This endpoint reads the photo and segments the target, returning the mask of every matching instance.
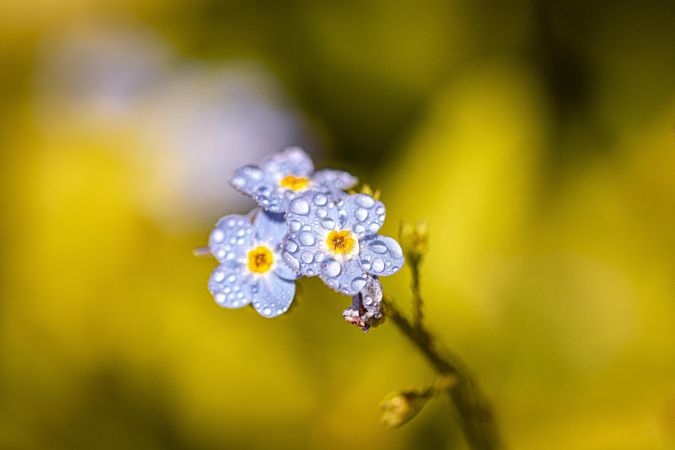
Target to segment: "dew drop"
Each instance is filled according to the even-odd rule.
[[[258,180],[262,179],[263,175],[263,171],[256,167],[249,166],[244,168],[244,173],[249,177],[253,179]]]
[[[224,303],[226,299],[225,294],[221,293],[217,293],[214,297],[217,303],[222,304]]]
[[[303,198],[297,198],[292,201],[290,205],[290,212],[300,215],[306,215],[309,213],[310,207],[309,203]]]
[[[375,205],[375,200],[371,197],[367,195],[359,195],[356,199],[356,203],[366,208],[371,208]]]
[[[326,229],[328,230],[332,230],[335,228],[335,224],[334,220],[330,219],[331,218],[326,218],[321,221],[321,226]]]
[[[362,208],[358,208],[355,214],[356,217],[358,221],[362,222],[365,221],[368,216],[368,212],[366,209]]]
[[[375,241],[368,247],[372,252],[380,254],[385,254],[388,250],[386,245],[385,245],[380,241]]]
[[[381,225],[377,222],[373,222],[368,225],[368,229],[371,233],[375,233],[379,230],[380,226]]]
[[[300,268],[300,264],[299,260],[295,257],[287,253],[284,254],[284,259],[291,269],[292,269],[297,272]]]
[[[299,230],[301,226],[301,222],[297,220],[289,220],[288,223],[289,228],[291,232],[297,231]]]
[[[214,280],[219,283],[223,281],[225,277],[225,273],[221,271],[216,271],[214,275]]]
[[[212,234],[212,238],[213,242],[218,243],[222,242],[224,240],[225,236],[224,232],[221,230],[220,229],[216,229]]]
[[[372,264],[372,270],[375,272],[381,272],[383,271],[385,266],[383,260],[379,258],[378,258],[374,260]]]
[[[318,206],[322,206],[326,205],[327,201],[327,197],[323,194],[321,193],[317,193],[314,197],[314,204]]]
[[[314,235],[311,231],[302,231],[299,235],[299,240],[302,245],[306,246],[310,246],[314,245],[316,241]]]
[[[295,253],[298,249],[298,245],[293,241],[292,240],[288,240],[286,243],[285,248],[286,251],[291,253]]]
[[[308,264],[312,263],[312,262],[314,258],[313,254],[310,252],[306,251],[301,254],[301,259],[303,263]]]
[[[267,307],[263,310],[264,315],[268,316],[271,315],[272,311],[271,308]]]
[[[365,278],[361,277],[356,277],[358,278],[354,278],[351,282],[351,288],[356,291],[360,291],[365,287],[366,283],[366,282]]]
[[[324,271],[326,275],[333,278],[338,276],[341,272],[341,268],[340,264],[336,261],[334,260],[330,260],[332,261],[327,262],[324,267]]]

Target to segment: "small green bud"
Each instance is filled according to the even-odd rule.
[[[400,228],[399,237],[402,245],[408,255],[414,258],[420,258],[428,251],[429,231],[428,221],[419,221],[415,226],[407,222],[402,222]]]
[[[416,391],[403,391],[391,394],[379,405],[382,411],[381,422],[386,426],[390,428],[396,428],[408,422],[418,414],[424,406],[430,397],[429,391],[424,392]]]

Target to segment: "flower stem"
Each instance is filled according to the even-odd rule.
[[[410,259],[412,280],[411,281],[411,287],[413,298],[412,297],[413,309],[413,319],[414,327],[418,328],[422,326],[423,317],[423,302],[420,287],[420,275],[419,266],[421,263],[421,255],[412,254]]]
[[[418,349],[427,359],[439,375],[451,377],[457,381],[446,390],[457,412],[460,426],[467,442],[471,450],[494,450],[503,448],[491,407],[488,401],[478,386],[470,372],[459,358],[448,352],[424,326],[422,321],[412,323],[399,311],[390,298],[386,297],[383,300],[387,316],[398,328]]]

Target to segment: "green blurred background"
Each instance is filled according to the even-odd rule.
[[[472,367],[492,402],[509,448],[528,450],[630,450],[675,448],[675,7],[668,1],[486,1],[450,0],[327,2],[308,1],[8,0],[0,17],[0,449],[464,449],[449,403],[433,401],[409,424],[395,432],[380,426],[377,404],[389,391],[428,383],[434,374],[390,323],[364,334],[340,319],[349,299],[332,294],[316,280],[303,281],[298,306],[281,318],[267,321],[250,310],[220,310],[205,288],[214,259],[192,257],[192,249],[205,244],[212,224],[226,212],[245,212],[252,205],[226,185],[233,168],[291,144],[305,145],[318,164],[345,168],[382,190],[389,214],[384,232],[395,235],[400,220],[429,219],[432,245],[422,275],[429,326]],[[405,308],[409,275],[404,272],[384,281],[385,288]]]

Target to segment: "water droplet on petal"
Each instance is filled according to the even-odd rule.
[[[358,208],[355,214],[355,215],[358,221],[362,222],[365,221],[368,216],[368,212],[367,210],[363,208]]]
[[[336,261],[334,260],[330,260],[332,261],[327,262],[324,267],[324,271],[328,277],[337,277],[341,272],[341,268],[340,264]]]
[[[310,252],[306,251],[301,254],[301,259],[303,263],[308,264],[312,263],[312,262],[314,258],[313,254]]]
[[[267,307],[265,309],[264,307],[263,314],[267,316],[271,315],[272,311],[271,308]]]
[[[371,208],[375,205],[375,200],[371,197],[367,195],[359,195],[356,199],[356,203],[366,208]]]
[[[284,255],[284,259],[291,269],[292,269],[297,272],[300,268],[300,261],[295,257],[289,254],[290,253],[285,253]]]
[[[385,264],[384,266],[384,261],[381,259],[378,258],[374,260],[372,264],[372,270],[375,272],[381,272],[384,270]]]
[[[219,283],[223,281],[225,277],[225,273],[219,270],[214,273],[214,281],[219,282]]]
[[[298,247],[298,246],[294,241],[290,240],[289,239],[286,243],[285,248],[286,251],[290,253],[294,253],[297,251]]]
[[[384,254],[387,252],[387,248],[383,243],[379,241],[375,241],[368,247],[372,252],[380,254]]]
[[[301,222],[297,220],[290,220],[289,219],[288,224],[290,231],[297,231],[299,230],[301,226]]]
[[[333,230],[335,227],[335,221],[329,218],[328,218],[321,220],[321,226],[324,228],[328,230]]]
[[[327,197],[323,194],[321,193],[317,193],[314,197],[314,204],[318,206],[322,206],[326,205],[327,201]]]
[[[380,224],[376,222],[373,222],[368,225],[368,229],[371,233],[375,233],[379,230],[380,226]]]
[[[351,288],[356,291],[360,291],[365,287],[366,283],[366,279],[362,277],[357,277],[352,280],[351,284]]]
[[[310,231],[302,231],[299,235],[298,239],[302,245],[306,246],[310,246],[314,245],[316,241],[315,238],[314,234]]]
[[[219,229],[215,229],[211,236],[213,242],[218,243],[222,242],[224,240],[225,236],[223,231]]]
[[[309,203],[303,198],[297,198],[292,201],[290,205],[290,211],[296,214],[301,215],[306,215],[309,213],[310,207]]]

